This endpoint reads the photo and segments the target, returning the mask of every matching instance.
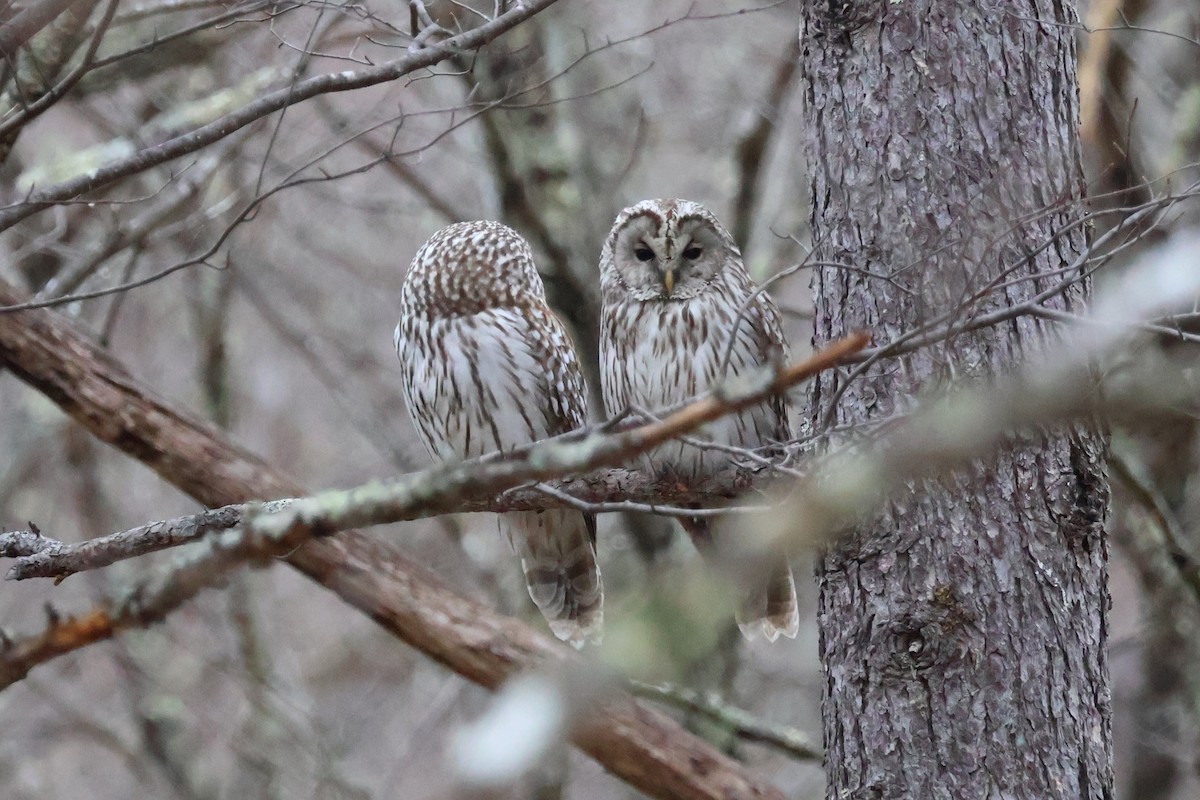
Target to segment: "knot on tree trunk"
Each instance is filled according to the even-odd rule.
[[[878,0],[808,0],[803,4],[802,37],[828,37],[833,41],[837,41],[849,46],[849,34],[872,23],[878,24],[887,10],[887,4]]]
[[[864,629],[864,662],[892,679],[909,680],[930,669],[942,670],[960,661],[973,650],[969,632],[973,616],[961,603],[952,586],[941,586],[936,589],[931,597],[915,600],[911,606],[884,620],[873,618]]]
[[[1066,476],[1060,497],[1060,506],[1056,518],[1067,544],[1074,550],[1090,553],[1103,542],[1109,502],[1109,487],[1099,452],[1080,445],[1076,436],[1071,436],[1069,453],[1070,474]]]

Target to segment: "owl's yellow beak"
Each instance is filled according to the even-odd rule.
[[[663,275],[662,281],[665,293],[668,297],[672,293],[675,282],[675,269],[668,268]]]

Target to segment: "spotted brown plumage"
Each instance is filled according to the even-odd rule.
[[[512,229],[493,221],[456,223],[435,233],[417,252],[406,275],[401,294],[401,317],[394,336],[402,368],[405,398],[417,432],[431,455],[442,460],[462,459],[505,450],[580,427],[586,421],[586,390],[572,341],[545,301],[544,288],[526,241]],[[499,527],[521,559],[529,593],[556,636],[578,646],[601,639],[603,589],[596,558],[594,516],[568,509],[499,514]]]
[[[777,305],[765,291],[758,293],[732,237],[710,211],[688,200],[645,200],[620,212],[605,242],[600,261],[602,300],[600,351],[603,397],[610,417],[633,405],[650,411],[675,405],[710,389],[719,381],[727,353],[726,376],[737,376],[787,352]],[[768,456],[792,436],[784,397],[779,396],[708,425],[699,437],[726,448],[705,448],[683,442],[672,442],[651,452],[646,459],[652,471],[695,483],[737,467],[740,457],[728,448],[740,448]],[[746,595],[738,614],[739,627],[749,639],[761,635],[773,642],[780,634],[794,638],[798,629],[798,613],[791,568],[782,552],[765,579],[743,589]],[[696,517],[680,521],[702,553],[717,551],[735,535],[735,523]]]

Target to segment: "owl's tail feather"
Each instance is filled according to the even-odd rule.
[[[574,511],[549,510],[540,512],[514,512],[503,515],[502,522],[511,543],[521,559],[529,594],[556,637],[580,648],[589,643],[600,644],[603,633],[603,587],[595,549],[595,517]]]
[[[789,638],[794,638],[798,635],[799,623],[798,605],[793,577],[789,563],[784,557],[781,562],[774,564],[766,582],[751,593],[736,614],[739,629],[745,638],[751,641],[761,637],[770,642],[776,641],[781,634]]]
[[[765,579],[757,579],[753,585],[744,587],[744,598],[735,615],[741,633],[748,640],[752,641],[760,637],[774,643],[781,635],[791,638],[797,637],[799,626],[798,605],[792,571],[786,553],[779,552],[772,563]],[[717,531],[707,518],[695,517],[680,520],[683,526],[702,555],[710,558],[717,557],[725,550],[727,556],[732,556],[729,537],[737,533],[727,529]]]

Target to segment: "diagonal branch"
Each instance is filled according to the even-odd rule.
[[[515,498],[502,494],[529,482],[620,463],[730,412],[740,410],[836,364],[867,343],[863,334],[842,341],[802,362],[765,375],[763,380],[747,383],[733,395],[730,390],[705,396],[664,417],[621,432],[607,433],[601,428],[564,435],[508,453],[499,453],[410,474],[388,484],[377,483],[300,499],[276,500],[266,504],[232,505],[190,516],[150,524],[71,547],[39,536],[37,530],[0,535],[0,554],[23,557],[8,575],[12,578],[52,575],[60,578],[79,568],[92,568],[143,553],[196,541],[207,533],[241,527],[220,537],[209,537],[204,550],[138,588],[133,598],[118,608],[113,629],[157,621],[206,587],[222,581],[229,568],[245,562],[286,555],[313,537],[329,536],[346,528],[395,522],[464,510],[514,510],[514,506],[543,509],[551,502],[536,487]],[[653,500],[653,483],[634,474],[633,481]],[[617,470],[618,479],[631,474]]]
[[[664,485],[644,474],[618,469],[561,480],[559,476],[620,464],[662,443],[681,436],[718,417],[741,410],[843,361],[867,345],[867,335],[858,333],[803,361],[778,370],[764,370],[760,379],[709,394],[664,417],[618,433],[606,433],[609,424],[584,429],[515,450],[413,473],[388,484],[374,483],[348,490],[326,492],[312,498],[272,500],[264,509],[269,513],[258,523],[265,506],[258,504],[234,504],[179,518],[159,521],[73,545],[40,536],[38,531],[0,533],[0,557],[19,558],[6,578],[61,577],[194,541],[210,533],[240,526],[251,528],[237,545],[247,557],[284,554],[309,537],[328,535],[349,527],[389,523],[457,512],[483,511],[500,512],[628,501],[657,505],[676,503],[669,511],[694,516],[697,510],[678,507],[678,503],[707,505],[736,496],[743,481],[738,473],[725,474],[696,487]],[[535,483],[542,480],[557,480],[558,488]]]
[[[270,514],[252,508],[243,516],[241,531],[228,535],[218,547],[239,552],[241,559],[282,555],[313,538],[327,536],[352,527],[364,527],[459,511],[472,504],[478,510],[496,510],[492,505],[479,509],[477,504],[528,482],[557,478],[561,475],[618,465],[718,418],[763,401],[826,369],[830,369],[867,344],[869,338],[860,332],[837,342],[804,361],[776,370],[764,371],[761,378],[706,395],[669,415],[624,431],[606,433],[602,428],[571,433],[508,452],[494,454],[412,473],[388,484],[374,483],[292,501]],[[536,509],[548,505],[544,496],[529,504]]]
[[[121,365],[61,318],[45,310],[0,316],[0,363],[49,398],[100,439],[134,456],[168,481],[210,507],[254,499],[303,495],[301,488],[197,418],[177,410],[131,378]],[[574,657],[527,626],[448,589],[438,578],[380,539],[351,530],[336,537],[314,539],[285,557],[292,566],[365,613],[398,638],[474,682],[493,689],[515,672]],[[592,712],[586,727],[573,734],[574,743],[622,779],[651,796],[667,798],[778,798],[778,790],[748,773],[744,767],[687,733],[670,719],[622,695]],[[12,681],[20,678],[20,665],[35,665],[56,654],[114,635],[114,620],[105,608],[76,619],[60,621],[35,641],[0,643],[0,663],[17,666]],[[0,283],[0,304],[15,304],[23,299]]]

